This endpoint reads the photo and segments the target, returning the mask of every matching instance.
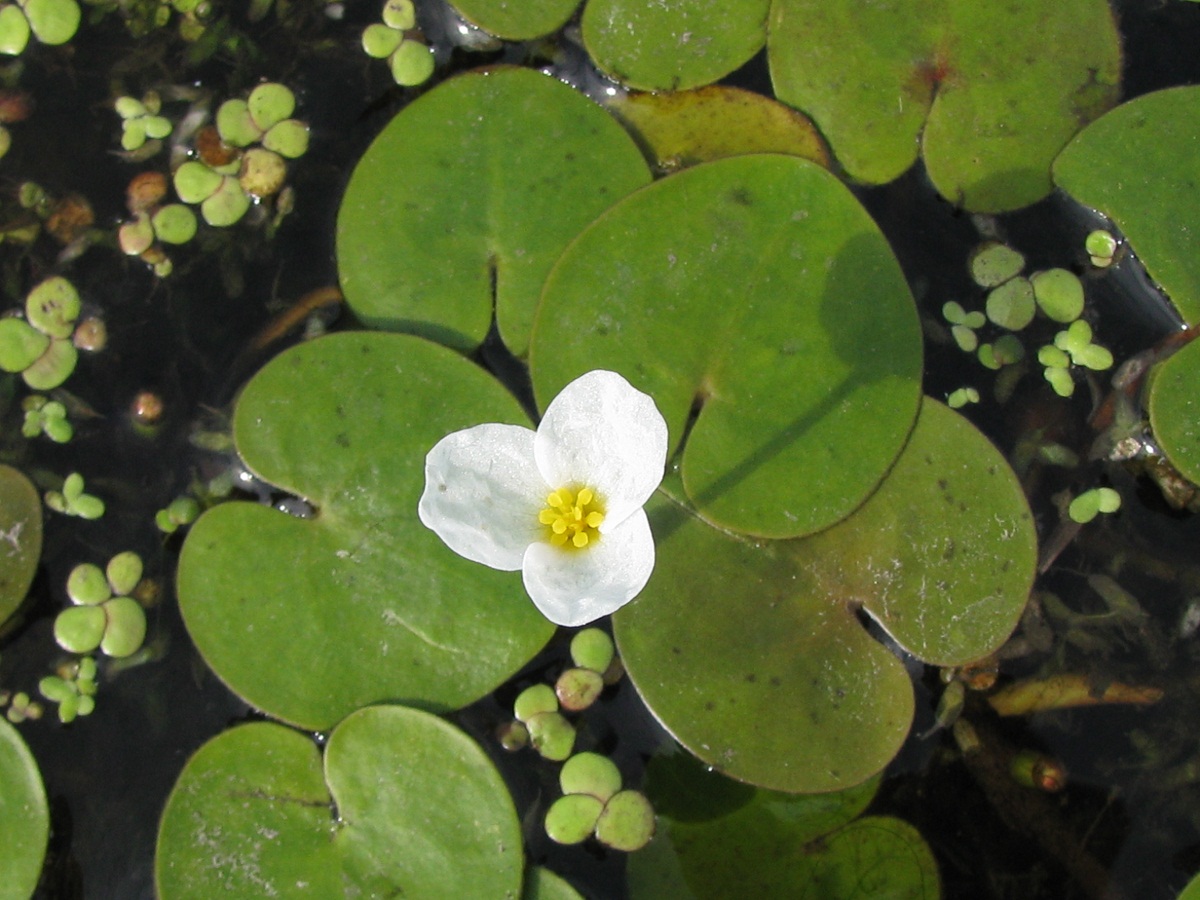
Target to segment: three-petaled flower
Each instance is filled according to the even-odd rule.
[[[525,588],[538,609],[556,625],[579,626],[615,611],[636,596],[646,584],[654,565],[654,542],[643,506],[662,480],[667,450],[667,427],[653,400],[612,371],[594,370],[569,383],[549,405],[537,430],[507,424],[484,424],[450,434],[438,442],[426,457],[426,486],[419,504],[419,518],[459,555],[502,571],[522,570]]]

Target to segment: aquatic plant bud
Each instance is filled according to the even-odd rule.
[[[426,486],[418,507],[421,521],[459,555],[500,570],[521,570],[527,593],[547,618],[559,625],[579,626],[611,613],[633,599],[646,584],[654,564],[654,542],[643,506],[662,479],[667,451],[667,426],[652,399],[614,372],[598,370],[583,375],[565,387],[550,404],[537,431],[505,424],[486,424],[449,434],[426,455]]]

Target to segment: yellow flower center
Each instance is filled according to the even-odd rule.
[[[548,527],[550,543],[555,546],[580,549],[599,539],[598,527],[604,520],[604,510],[591,489],[584,487],[577,491],[564,487],[550,493],[546,500],[547,505],[539,514],[538,519],[541,524]]]

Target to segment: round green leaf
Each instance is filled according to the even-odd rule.
[[[945,197],[972,210],[1002,211],[1030,204],[1051,190],[1050,168],[1056,154],[1081,127],[1117,102],[1121,60],[1119,37],[1109,4],[1103,0],[1067,0],[1051,4],[1008,5],[967,0],[903,0],[889,4],[830,3],[819,0],[778,0],[772,6],[768,34],[771,74],[777,98],[810,114],[829,141],[835,156],[853,178],[869,183],[889,182],[911,167],[921,151],[934,186]]]
[[[1153,372],[1149,398],[1149,413],[1152,432],[1170,461],[1184,476],[1194,483],[1200,483],[1200,342],[1193,340],[1157,366]]]
[[[53,338],[42,355],[22,372],[22,378],[30,388],[40,391],[50,390],[62,384],[73,372],[78,359],[78,352],[70,340],[63,338]]]
[[[215,123],[223,141],[237,147],[244,147],[257,141],[263,133],[263,129],[259,127],[252,116],[247,102],[239,98],[233,98],[222,103],[217,112]]]
[[[34,363],[47,349],[51,341],[47,335],[36,329],[23,319],[15,316],[0,317],[0,369],[9,372],[21,372]]]
[[[1039,308],[1052,320],[1062,323],[1070,323],[1079,317],[1082,313],[1085,301],[1083,285],[1079,278],[1067,269],[1053,268],[1034,273],[1029,279]]]
[[[606,102],[606,106],[634,133],[656,167],[668,171],[701,162],[750,153],[775,152],[796,155],[828,167],[829,155],[822,138],[811,121],[794,110],[754,92],[723,86],[708,86],[696,90],[664,93],[638,93],[619,95]]]
[[[579,0],[526,0],[516,3],[505,0],[453,0],[452,4],[465,19],[489,33],[508,40],[528,40],[549,34],[564,25],[579,4]]]
[[[575,633],[570,644],[570,653],[574,664],[603,674],[611,664],[615,654],[615,648],[608,633],[598,628],[587,628]]]
[[[97,565],[90,563],[84,563],[74,567],[68,577],[66,588],[69,597],[75,604],[92,606],[101,604],[112,597],[112,588],[102,569]]]
[[[581,843],[591,836],[604,807],[604,803],[596,797],[585,794],[572,794],[557,798],[546,812],[545,829],[547,836],[556,843],[570,845]]]
[[[559,707],[557,698],[554,691],[549,685],[540,683],[529,686],[519,694],[514,703],[514,717],[524,723],[540,713],[557,712]]]
[[[913,656],[940,665],[956,665],[988,654],[1009,636],[1025,603],[1036,564],[1036,541],[1031,517],[1019,484],[999,452],[961,416],[927,398],[910,440],[881,486],[851,518],[801,541],[754,541],[709,527],[672,501],[657,497],[648,508],[659,551],[655,571],[640,597],[614,615],[615,636],[628,673],[658,720],[696,756],[739,780],[791,792],[828,791],[859,783],[885,766],[903,743],[911,722],[914,697],[903,663],[863,630],[855,614],[863,608]]]
[[[185,244],[195,236],[198,226],[195,214],[184,204],[169,204],[157,209],[150,220],[154,235],[163,242],[173,244]]]
[[[209,198],[221,185],[223,176],[203,163],[195,160],[190,160],[182,164],[174,173],[173,182],[177,194],[184,203],[197,204]]]
[[[567,759],[573,751],[576,737],[576,731],[569,721],[559,712],[543,712],[531,716],[525,723],[528,731],[531,746],[545,759],[562,762]]]
[[[848,515],[873,489],[904,443],[919,404],[922,357],[920,327],[908,287],[887,243],[865,211],[839,181],[814,163],[783,155],[749,155],[698,165],[655,183],[618,203],[571,244],[547,280],[532,342],[531,375],[542,406],[572,379],[595,367],[619,371],[654,398],[667,422],[673,447],[690,427],[680,463],[687,495],[705,517],[725,528],[772,538],[812,533]]]
[[[247,106],[250,116],[260,132],[265,132],[278,123],[292,116],[295,109],[295,97],[292,91],[283,84],[268,82],[254,87],[247,100]]]
[[[170,120],[162,116],[147,116],[143,121],[146,136],[150,138],[159,139],[165,138],[173,131],[173,126]]]
[[[602,71],[623,84],[642,90],[680,90],[712,83],[746,63],[764,44],[764,29],[771,0],[725,0],[719,4],[701,0],[661,0],[652,4],[641,0],[589,0],[582,16],[582,38],[591,58]]]
[[[290,159],[298,158],[307,152],[309,139],[309,127],[304,123],[295,119],[286,119],[276,124],[263,136],[262,145],[265,149],[270,150]]]
[[[364,52],[369,56],[382,59],[390,56],[400,44],[403,39],[402,32],[381,23],[373,23],[365,28],[361,38],[361,42]]]
[[[235,176],[222,176],[217,189],[201,203],[201,215],[207,223],[216,227],[229,227],[239,221],[249,208],[251,200]]]
[[[62,611],[56,616],[54,624],[54,636],[59,645],[69,652],[83,654],[92,652],[100,645],[107,621],[104,610],[99,606],[86,605],[70,607]]]
[[[133,592],[143,575],[143,563],[139,555],[132,551],[125,551],[117,554],[111,558],[105,569],[105,577],[115,595],[127,595]]]
[[[53,338],[66,338],[71,336],[81,308],[81,303],[78,293],[70,281],[60,276],[52,276],[37,284],[27,296],[25,306],[26,318],[32,326]]]
[[[123,122],[121,144],[123,149],[129,151],[138,150],[146,141],[147,137],[146,122],[145,118],[127,119]]]
[[[419,41],[413,40],[406,40],[390,55],[389,64],[394,81],[400,86],[415,86],[423,83],[434,73],[435,61],[432,49]]]
[[[40,42],[50,45],[60,45],[71,39],[77,30],[81,19],[81,10],[75,0],[25,0],[23,7],[24,12],[29,21],[29,26]]]
[[[345,719],[330,735],[323,762],[312,739],[277,724],[257,723],[234,728],[209,741],[188,762],[169,798],[160,826],[155,868],[158,895],[165,900],[188,897],[294,895],[302,883],[310,896],[518,897],[524,861],[518,819],[504,783],[481,749],[456,728],[427,713],[395,706],[362,708]]]
[[[28,20],[17,4],[7,3],[0,6],[0,53],[16,56],[20,54],[28,43],[30,32]]]
[[[1188,324],[1200,323],[1200,259],[1195,251],[1195,236],[1200,230],[1200,186],[1194,177],[1197,155],[1194,138],[1200,131],[1200,85],[1161,90],[1124,103],[1085,129],[1063,151],[1053,165],[1056,184],[1078,201],[1109,216],[1121,230],[1153,279],[1163,288]]]
[[[19,470],[6,465],[0,465],[0,624],[4,623],[24,600],[37,568],[42,544],[42,524],[41,499],[35,487]]]
[[[9,722],[0,718],[0,782],[3,786],[0,796],[0,862],[0,900],[24,900],[34,895],[41,871],[49,834],[49,813],[45,791],[36,761],[18,732]]]
[[[634,142],[601,108],[555,79],[524,69],[499,69],[486,74],[470,73],[448,80],[409,105],[383,130],[355,169],[339,211],[337,248],[340,283],[355,314],[370,326],[415,332],[462,350],[474,349],[485,338],[495,313],[502,338],[513,352],[523,357],[542,282],[569,239],[617,199],[650,180],[649,172]]]
[[[102,652],[113,658],[123,658],[131,655],[139,649],[144,641],[147,627],[145,612],[137,601],[130,597],[120,596],[106,602],[101,606],[107,619],[104,634],[99,646]]]
[[[1036,310],[1034,291],[1030,281],[1023,277],[1017,277],[1009,280],[991,290],[988,294],[985,307],[987,316],[992,322],[1011,331],[1018,331],[1026,327],[1033,320]]]
[[[605,803],[621,789],[622,780],[620,773],[616,766],[609,758],[594,752],[583,752],[570,757],[564,764],[559,774],[559,783],[564,794],[587,794]]]
[[[654,834],[655,822],[654,811],[643,794],[632,790],[625,790],[617,793],[606,803],[595,826],[596,839],[607,847],[625,852],[633,852],[639,850],[647,844]]]
[[[413,0],[386,0],[381,14],[383,22],[389,28],[403,31],[416,27],[416,14]]]
[[[1019,274],[1025,266],[1024,257],[1020,252],[1000,242],[988,241],[973,249],[969,261],[969,267],[972,279],[981,287],[992,288],[1000,285]]]
[[[484,422],[527,423],[517,402],[478,368],[450,351],[411,336],[342,332],[303,344],[275,358],[245,386],[234,413],[234,436],[243,461],[264,480],[310,500],[317,512],[305,520],[253,503],[224,503],[206,512],[192,526],[180,556],[178,590],[186,625],[206,661],[229,686],[258,708],[308,729],[327,729],[352,710],[377,700],[399,697],[436,711],[458,708],[493,690],[538,651],[554,630],[524,595],[520,576],[463,561],[417,520],[425,454],[444,434]]]

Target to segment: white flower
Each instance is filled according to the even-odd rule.
[[[612,371],[596,370],[575,379],[550,403],[537,430],[505,424],[483,424],[445,436],[426,456],[426,486],[419,504],[419,518],[459,555],[502,571],[521,570],[527,592],[541,612],[557,625],[578,626],[615,611],[636,596],[646,584],[654,565],[654,542],[643,506],[662,480],[667,450],[667,427],[653,400]]]

